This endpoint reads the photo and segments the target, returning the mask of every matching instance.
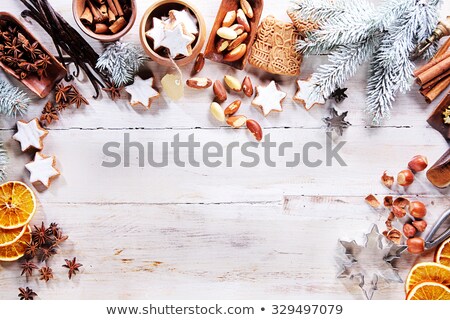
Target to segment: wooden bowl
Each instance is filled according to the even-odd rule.
[[[174,59],[178,66],[182,66],[187,65],[195,59],[202,49],[206,38],[206,26],[205,21],[199,10],[194,6],[186,1],[180,0],[161,0],[152,4],[145,12],[141,21],[139,33],[142,46],[151,59],[159,64],[166,66],[172,66],[171,60],[166,56],[162,50],[153,51],[151,40],[147,39],[145,34],[152,26],[152,18],[155,17],[159,18],[163,16],[168,16],[169,10],[179,10],[186,8],[190,10],[193,15],[197,18],[198,23],[199,33],[196,40],[194,41],[191,55],[187,57],[176,58]]]
[[[130,31],[134,24],[136,19],[137,13],[136,3],[135,0],[130,0],[132,12],[127,24],[121,31],[116,34],[112,35],[104,34],[97,34],[87,27],[81,22],[80,17],[82,15],[85,8],[85,4],[86,0],[73,0],[72,4],[72,8],[74,19],[82,31],[89,36],[94,39],[103,42],[114,42],[118,40],[124,36]]]
[[[21,32],[31,43],[38,42],[40,47],[44,53],[50,57],[51,63],[46,70],[48,75],[40,77],[36,74],[31,74],[24,79],[22,79],[8,66],[0,62],[0,66],[4,71],[23,83],[27,87],[33,92],[37,94],[40,98],[44,98],[52,91],[56,84],[60,82],[66,75],[67,71],[61,63],[44,47],[18,19],[9,13],[5,12],[0,12],[0,20],[4,20],[17,25]]]
[[[220,39],[217,35],[217,31],[221,26],[227,12],[240,9],[240,0],[223,0],[220,6],[205,50],[205,57],[212,61],[226,64],[240,70],[243,70],[246,64],[251,51],[251,48],[255,40],[264,5],[264,0],[248,0],[254,11],[254,15],[252,19],[248,19],[251,29],[248,37],[244,42],[247,46],[247,51],[243,57],[237,61],[229,62],[224,60],[223,62],[224,54],[216,51],[216,42]]]

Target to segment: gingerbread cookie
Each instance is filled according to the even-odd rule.
[[[56,168],[56,159],[54,156],[48,157],[39,152],[37,152],[33,161],[25,165],[26,169],[30,172],[30,182],[37,188],[42,187],[49,188],[52,181],[61,174]]]
[[[279,112],[283,111],[282,106],[282,101],[286,98],[287,94],[279,89],[275,81],[271,81],[267,87],[257,86],[256,89],[256,98],[252,101],[252,105],[260,107],[264,115],[267,116],[270,112],[274,111]]]
[[[294,76],[300,74],[300,68],[302,61],[302,55],[295,50],[295,45],[301,36],[292,23],[287,23],[276,20],[273,16],[269,16],[264,19],[258,29],[256,41],[253,43],[251,54],[249,58],[249,62],[256,67],[274,74]]]
[[[144,81],[141,77],[136,77],[133,84],[124,88],[131,96],[130,104],[134,107],[140,105],[142,105],[149,109],[151,108],[151,105],[154,99],[158,98],[160,94],[153,88],[153,78],[150,78]]]
[[[294,26],[301,35],[301,36],[306,37],[308,32],[310,32],[319,29],[319,24],[316,22],[310,19],[304,20],[305,19],[300,19],[298,15],[295,12],[294,8],[290,8],[287,12],[288,15],[292,21]]]
[[[326,101],[322,94],[316,93],[314,89],[315,87],[309,78],[308,80],[297,80],[298,90],[296,94],[293,99],[304,106],[306,110],[309,110],[316,105],[322,104],[323,105]]]
[[[21,145],[21,150],[24,152],[32,148],[39,150],[43,150],[43,139],[48,135],[48,131],[42,128],[37,117],[28,122],[22,121],[24,120],[19,120],[17,123],[18,132],[13,136],[13,139],[19,141]]]

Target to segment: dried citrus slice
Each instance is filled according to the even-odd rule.
[[[450,267],[450,238],[444,242],[442,243],[436,252],[435,258],[435,262],[442,264],[446,266]]]
[[[450,286],[450,268],[440,264],[433,262],[424,262],[416,265],[412,268],[406,280],[405,290],[408,294],[417,284],[424,282],[434,282],[442,284],[448,287]]]
[[[25,226],[30,221],[36,210],[36,202],[35,197],[31,189],[22,182],[12,181],[14,182],[8,182],[0,186],[0,229],[14,229]]]
[[[429,282],[423,282],[414,287],[407,296],[405,300],[450,300],[450,289],[447,287],[439,283]]]
[[[25,253],[29,243],[31,242],[31,230],[29,226],[26,226],[26,230],[22,236],[14,243],[8,246],[0,247],[0,261],[14,261],[19,259],[24,256]]]
[[[25,227],[21,227],[14,229],[0,229],[0,247],[7,246],[14,243],[15,242],[22,236],[27,229],[27,226],[23,226]]]

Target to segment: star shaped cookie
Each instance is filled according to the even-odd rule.
[[[297,80],[298,90],[296,94],[293,99],[297,102],[303,105],[308,111],[316,105],[325,104],[325,98],[321,94],[317,94],[314,90],[314,86],[309,78],[308,80]]]
[[[60,175],[60,173],[55,167],[56,163],[56,159],[54,156],[48,157],[39,152],[37,152],[33,161],[25,165],[26,169],[30,172],[30,181],[35,187],[43,185],[43,186],[48,189],[53,179]]]
[[[161,46],[162,46],[168,49],[172,58],[176,58],[179,55],[190,56],[192,53],[192,48],[191,44],[196,40],[195,36],[185,31],[183,24],[178,24],[172,29],[167,29],[166,27],[165,34],[165,38],[161,42]]]
[[[279,89],[275,81],[271,81],[267,87],[257,86],[256,89],[256,98],[252,101],[252,105],[260,107],[264,115],[267,116],[270,112],[275,111],[279,112],[283,111],[282,106],[282,101],[286,98],[287,94]]]
[[[153,78],[150,78],[144,81],[141,77],[136,77],[133,84],[124,88],[131,96],[130,104],[134,107],[140,105],[142,105],[150,109],[152,103],[154,99],[158,98],[160,94],[153,88]]]
[[[157,18],[153,17],[153,28],[149,30],[145,33],[148,38],[153,39],[153,49],[156,50],[161,47],[161,43],[165,37],[165,23],[161,20]]]
[[[176,10],[173,10],[169,11],[169,15],[170,19],[183,24],[185,28],[185,31],[192,34],[198,34],[199,32],[198,27],[198,23],[197,19],[193,16],[189,10],[185,9],[184,9],[180,11]]]
[[[19,141],[21,145],[21,150],[24,152],[32,148],[39,150],[43,150],[43,139],[48,135],[48,131],[42,128],[37,118],[35,118],[28,122],[22,121],[24,120],[19,120],[17,123],[18,132],[13,136],[13,139]]]

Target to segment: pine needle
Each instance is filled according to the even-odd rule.
[[[28,97],[26,93],[4,81],[0,79],[0,113],[8,116],[13,117],[21,116],[26,113],[30,103],[30,99]]]

